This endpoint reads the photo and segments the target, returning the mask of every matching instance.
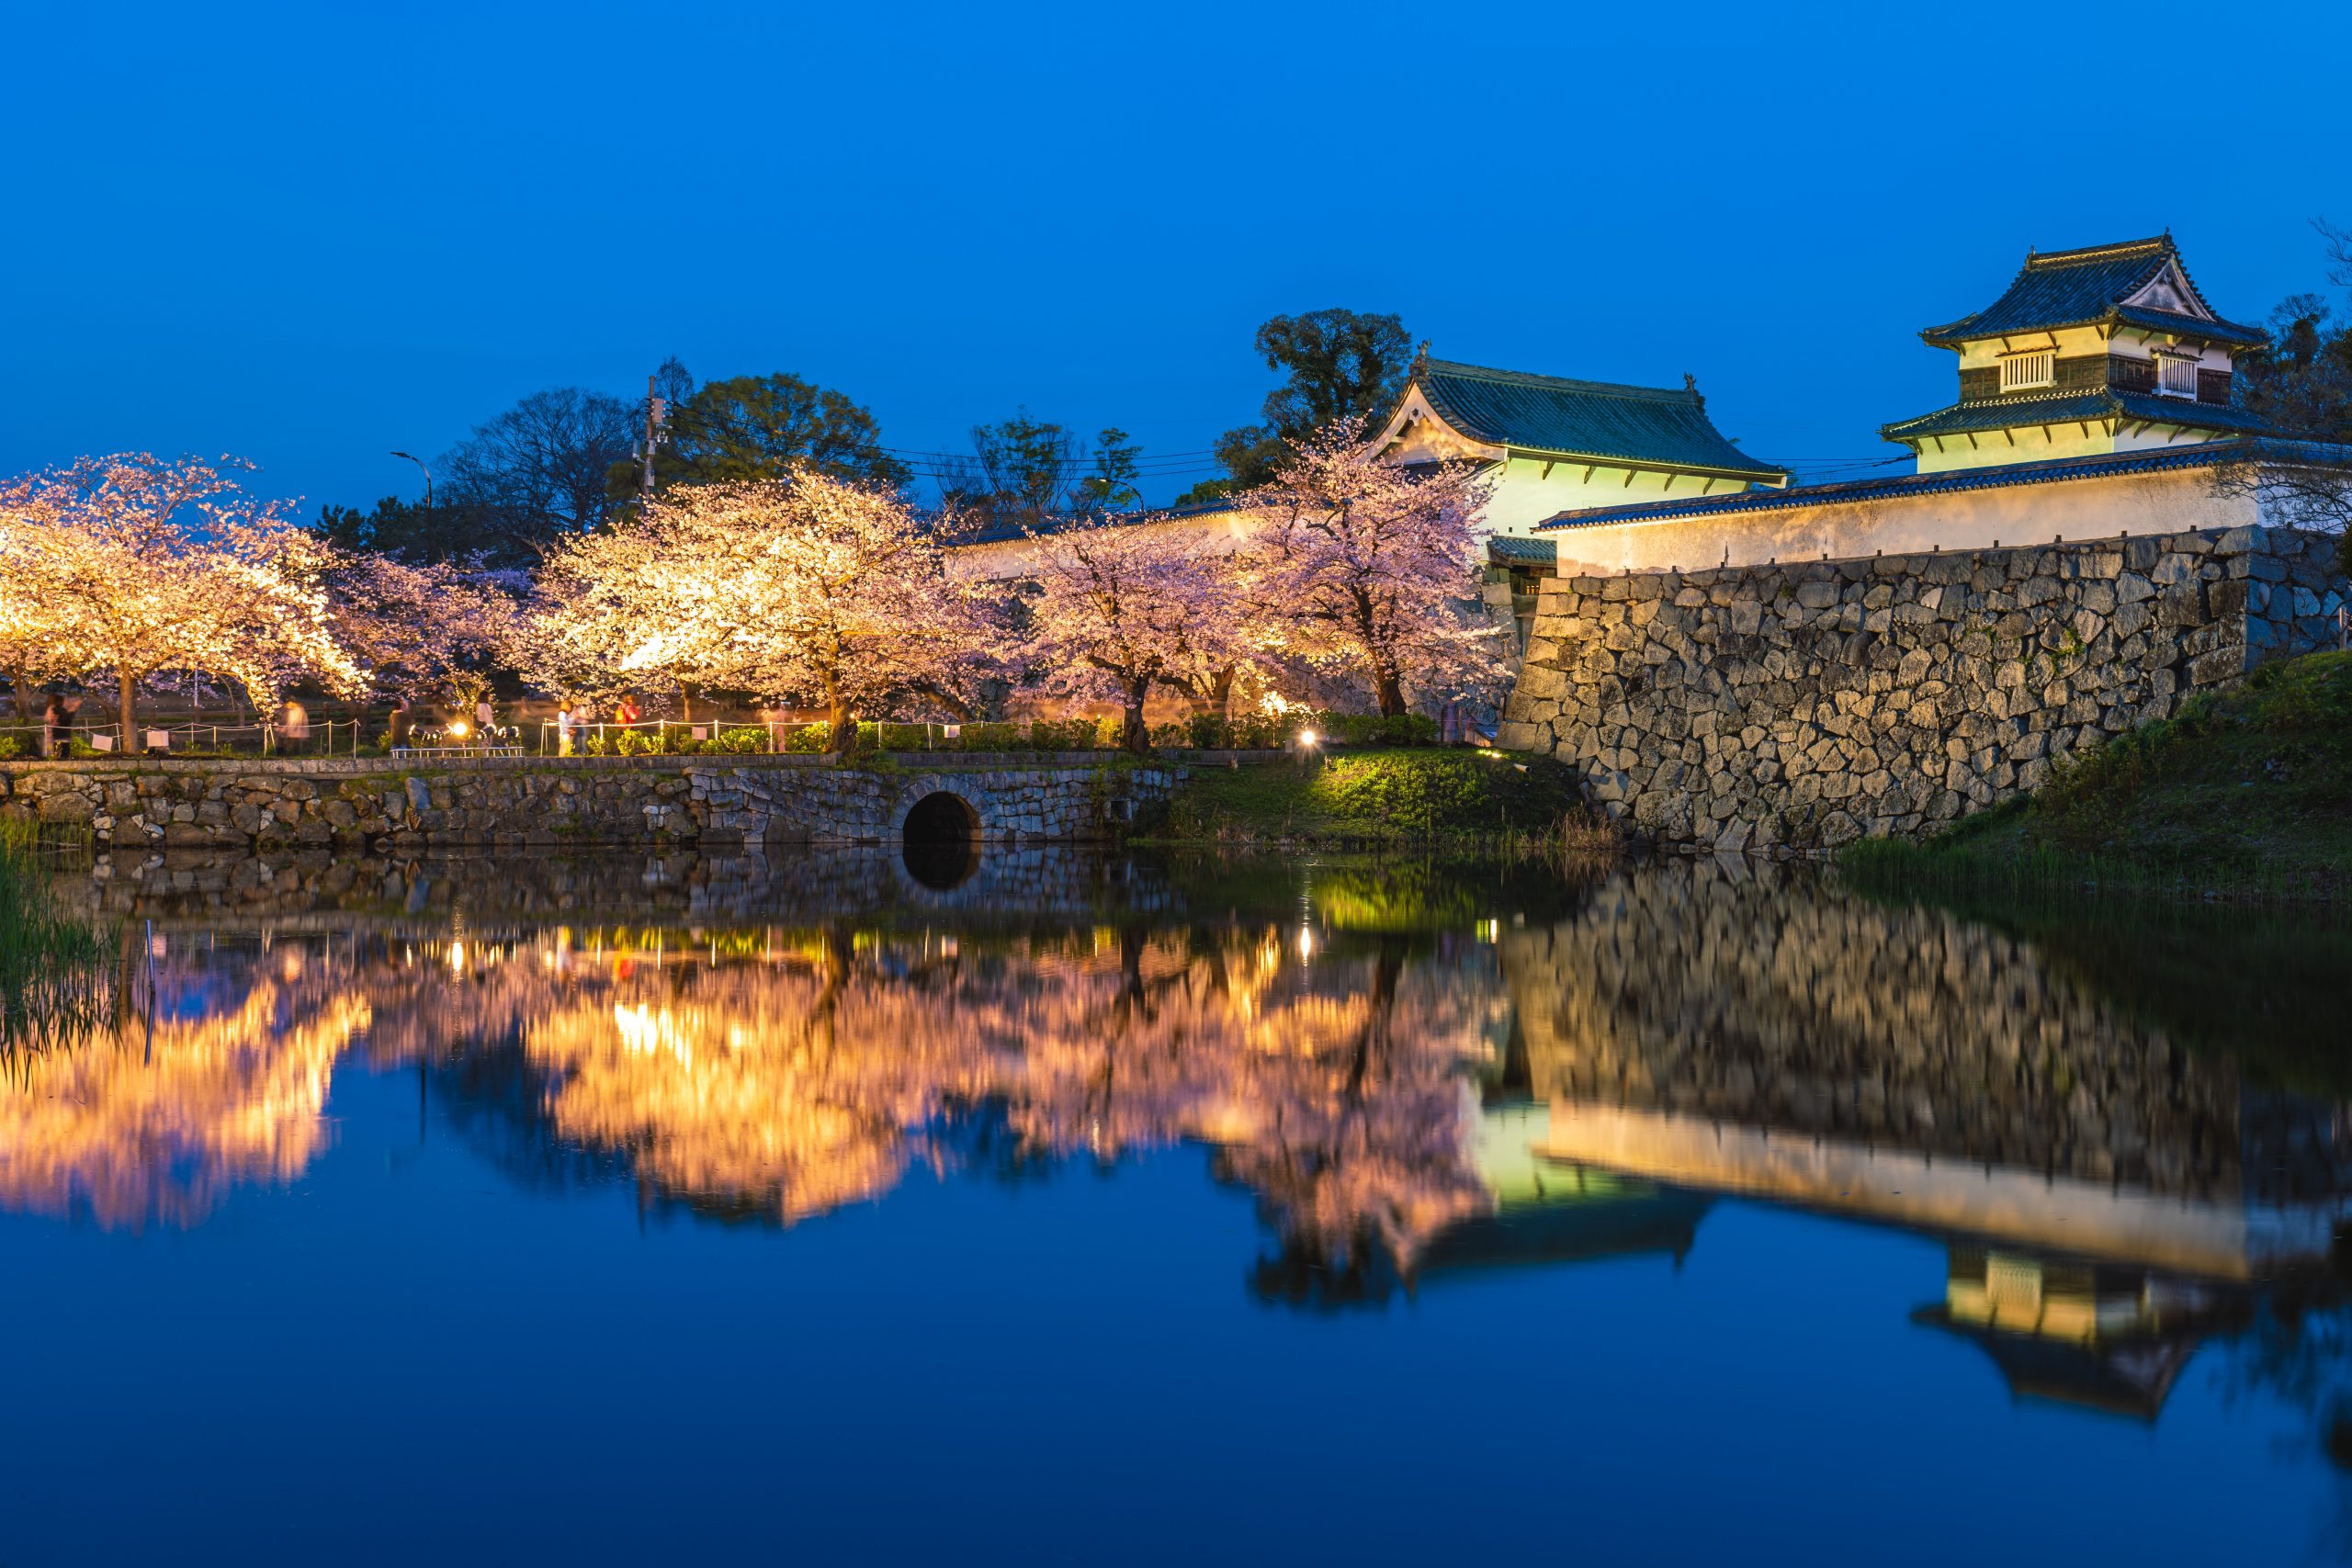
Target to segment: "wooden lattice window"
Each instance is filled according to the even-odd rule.
[[[2187,355],[2159,354],[2157,357],[2159,389],[2165,395],[2195,398],[2199,389],[2198,378],[2199,361]]]
[[[2003,355],[2000,360],[2001,390],[2005,392],[2053,386],[2054,382],[2055,350],[2052,348]]]

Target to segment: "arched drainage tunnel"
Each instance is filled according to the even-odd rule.
[[[922,796],[909,810],[902,829],[903,854],[908,872],[922,886],[944,891],[965,882],[978,866],[981,821],[976,809],[960,795],[944,790]]]

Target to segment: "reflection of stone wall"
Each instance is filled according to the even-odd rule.
[[[386,845],[401,850],[437,845],[551,846],[600,843],[873,840],[897,838],[910,805],[934,789],[961,794],[975,809],[986,840],[1079,840],[1106,837],[1114,828],[1112,801],[1138,805],[1165,799],[1180,775],[1172,767],[1114,767],[1107,761],[940,767],[925,772],[838,767],[822,758],[765,757],[756,760],[476,759],[434,762],[361,759],[20,763],[0,767],[0,807],[51,823],[87,825],[101,844],[120,848],[225,848]]]
[[[1832,894],[1796,875],[1743,876],[1703,863],[1641,868],[1608,885],[1577,919],[1505,933],[1501,964],[1517,1008],[1536,1095],[1703,1116],[1746,1126],[1788,1130],[1945,1158],[2107,1182],[2186,1198],[2316,1197],[2347,1189],[2352,1152],[2325,1108],[2241,1091],[2227,1064],[2186,1053],[2104,998],[2055,971],[2033,947],[1954,916],[1922,908],[1894,909]]]
[[[2333,539],[2252,527],[2082,544],[1545,581],[1526,661],[1499,735],[1504,747],[1545,751],[1583,771],[1598,803],[1668,841],[1722,845],[1837,843],[1866,832],[1912,833],[2038,785],[2052,762],[2143,721],[2168,716],[2190,690],[2235,678],[2265,656],[2332,644],[2345,587],[2329,564]]]
[[[952,913],[962,926],[1045,919],[1090,924],[1105,909],[1162,914],[1176,904],[1164,878],[1124,855],[1081,846],[1043,844],[985,849],[963,882],[945,889],[924,886],[910,874],[902,851],[891,846],[796,845],[707,854],[685,848],[635,854],[612,850],[573,856],[487,856],[452,852],[342,857],[322,850],[269,856],[195,851],[152,857],[108,854],[88,872],[64,872],[53,884],[63,908],[75,915],[104,919],[300,923],[343,928],[373,918],[390,925],[439,929],[457,909],[480,927],[543,922],[644,924],[802,923],[837,918],[926,919]]]

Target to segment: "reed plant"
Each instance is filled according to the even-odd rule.
[[[45,1049],[83,1040],[112,1020],[117,1001],[112,978],[118,957],[112,934],[60,908],[51,882],[61,863],[87,849],[86,842],[62,838],[19,818],[0,818],[0,1054]]]

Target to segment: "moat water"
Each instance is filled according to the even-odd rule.
[[[60,897],[111,931],[116,961],[13,1021],[0,1083],[0,1337],[11,1348],[0,1447],[0,1563],[865,1562],[2282,1562],[2352,1557],[2352,1282],[2337,1232],[2352,1193],[2352,936],[2325,922],[2069,908],[1975,910],[1862,897],[1807,875],[1677,863],[1583,876],[1482,863],[994,852],[922,859],[866,851],[778,857],[120,862],[61,873]]]

